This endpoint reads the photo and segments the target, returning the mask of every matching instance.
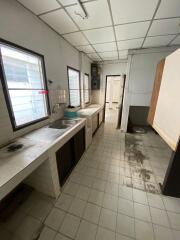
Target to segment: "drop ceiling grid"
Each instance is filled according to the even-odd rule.
[[[67,8],[63,6],[59,0],[56,0],[64,10],[69,17],[74,23],[77,28],[78,28],[79,32],[81,32],[84,38],[88,41],[90,46],[94,49],[95,52],[101,60],[103,60],[100,55],[96,52],[96,50],[93,46],[89,41],[88,39],[80,28],[74,20],[70,15],[66,9]]]
[[[114,24],[114,20],[112,12],[110,0],[107,0],[110,13],[112,23],[113,27],[113,31],[116,45],[117,52],[117,56],[119,60],[119,53],[118,49],[117,38]]]
[[[108,8],[111,19],[110,26],[108,21],[102,26],[96,27],[92,26],[89,28],[83,27],[83,30],[81,27],[73,17],[67,10],[77,5],[76,0],[70,0],[66,5],[64,0],[49,0],[45,0],[46,6],[41,6],[40,3],[41,0],[31,0],[31,4],[35,7],[35,10],[29,9],[26,0],[16,0],[19,2],[32,12],[38,17],[42,20],[42,16],[44,16],[52,12],[55,12],[61,9],[63,10],[69,19],[69,21],[72,21],[77,30],[70,31],[64,34],[60,33],[49,24],[45,22],[52,29],[61,36],[78,50],[82,48],[86,49],[88,45],[86,54],[96,53],[101,60],[103,60],[100,53],[104,52],[99,52],[93,45],[99,45],[107,43],[116,43],[116,50],[119,58],[119,52],[127,49],[121,49],[117,47],[120,45],[128,46],[128,41],[131,40],[140,39],[144,38],[142,45],[139,47],[139,42],[136,48],[141,48],[146,47],[146,38],[148,42],[151,36],[155,37],[157,35],[157,43],[162,39],[162,45],[167,41],[168,44],[165,46],[173,45],[173,41],[176,44],[178,38],[180,33],[177,28],[176,31],[172,33],[168,33],[171,29],[163,34],[160,33],[160,31],[155,32],[155,35],[151,33],[155,27],[155,23],[161,22],[165,24],[165,19],[170,26],[170,22],[179,22],[180,11],[177,10],[176,5],[180,6],[179,0],[171,0],[172,12],[166,10],[169,5],[169,0],[154,0],[153,4],[157,3],[155,10],[151,5],[151,10],[148,14],[148,18],[150,18],[153,8],[153,14],[151,19],[143,19],[145,18],[133,16],[129,19],[124,15],[128,22],[124,22],[120,23],[114,20],[115,13],[113,13],[113,9],[112,5],[114,1],[117,4],[121,4],[121,0],[86,0],[81,1],[85,8],[92,2],[96,11],[96,2],[103,2],[107,1],[108,5]],[[148,22],[149,26],[145,34],[142,38],[137,37],[118,41],[115,27],[122,26],[126,27],[135,23],[143,23]],[[91,31],[100,29],[106,30],[108,26],[113,28],[114,39],[109,39],[112,41],[103,41],[95,43],[91,42],[86,35],[85,31],[91,30]],[[76,45],[66,39],[66,35],[73,33],[81,33],[82,35],[87,41],[87,45],[80,45]],[[137,4],[143,1],[141,0],[137,0]],[[91,53],[88,53],[89,49],[93,49]],[[105,52],[112,52],[109,48]],[[49,3],[52,1],[52,5]],[[165,36],[161,38],[159,36]],[[46,7],[49,6],[49,9]],[[172,35],[172,38],[169,36]],[[128,2],[130,1],[126,0]],[[41,10],[44,9],[44,11]]]

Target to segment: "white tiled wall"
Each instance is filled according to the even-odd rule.
[[[30,12],[20,5],[17,1],[11,0],[0,0],[0,37],[4,39],[44,55],[45,61],[46,70],[47,78],[53,81],[53,83],[50,87],[50,105],[53,106],[56,102],[56,97],[54,94],[53,89],[64,89],[68,90],[67,71],[67,66],[71,66],[77,69],[80,69],[80,63],[79,52],[53,31],[42,22]],[[41,122],[21,130],[13,132],[2,89],[1,82],[0,80],[0,146],[6,143],[14,138],[26,133],[27,132],[44,125],[47,124],[48,121]],[[90,61],[86,56],[84,62],[85,60],[84,68],[90,70]],[[53,115],[53,119],[63,116],[63,108],[61,108],[58,114]],[[26,30],[28,25],[28,32]]]

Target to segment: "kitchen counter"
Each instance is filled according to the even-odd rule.
[[[100,125],[103,121],[103,112],[104,106],[99,104],[92,104],[87,107],[78,111],[78,115],[81,117],[86,118],[86,150],[89,147],[92,141],[92,138],[96,131],[99,127]]]
[[[16,152],[11,152],[6,148],[10,145],[4,147],[0,149],[0,200],[5,196],[16,186],[21,182],[30,174],[37,168],[46,160],[52,157],[52,153],[55,158],[55,151],[62,146],[67,141],[80,129],[85,125],[85,119],[80,119],[80,121],[73,126],[66,129],[58,129],[50,128],[47,126],[34,131],[20,138],[15,139],[15,143],[23,144],[22,148],[15,151]]]
[[[84,116],[91,117],[96,114],[103,109],[104,106],[99,104],[92,104],[87,107],[78,111],[78,112],[80,116]]]

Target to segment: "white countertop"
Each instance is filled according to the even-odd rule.
[[[90,117],[94,115],[102,109],[103,109],[103,105],[97,104],[92,104],[90,105],[86,108],[79,110],[78,112],[80,116],[86,116]]]
[[[78,123],[71,127],[65,130],[50,128],[47,126],[34,131],[22,137],[15,140],[16,143],[21,143],[24,145],[22,149],[20,149],[15,152],[7,152],[7,146],[0,149],[0,200],[9,192],[8,188],[10,188],[10,182],[14,187],[14,182],[17,182],[15,178],[19,179],[18,182],[22,181],[26,177],[30,174],[28,170],[29,167],[30,171],[31,172],[41,164],[44,160],[48,159],[48,153],[51,148],[57,144],[59,148],[65,143],[64,141],[69,135],[70,137],[76,133],[77,129],[82,128],[85,124],[85,120],[81,119]],[[8,185],[6,190],[6,184]],[[63,130],[63,135],[62,133]]]

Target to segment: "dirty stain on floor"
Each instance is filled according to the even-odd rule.
[[[166,157],[167,158],[162,160],[166,163],[166,168],[168,164],[168,158],[170,157],[170,150],[165,148],[165,144],[164,143],[164,148],[157,146],[159,145],[154,146],[150,144],[147,146],[145,146],[143,139],[152,134],[156,137],[154,133],[150,130],[146,133],[140,134],[125,134],[125,145],[124,158],[127,164],[127,168],[129,168],[131,172],[131,175],[132,179],[128,178],[124,178],[123,182],[126,186],[152,193],[160,193],[159,183],[161,182],[162,184],[162,178],[161,181],[160,180],[155,178],[155,174],[151,165],[151,159],[150,159],[148,151],[153,152],[156,147],[157,156],[158,155],[159,155],[158,159],[162,158],[161,154],[161,152],[166,151],[167,151]],[[163,152],[162,156],[163,155],[165,157]],[[165,175],[165,170],[164,173]]]

